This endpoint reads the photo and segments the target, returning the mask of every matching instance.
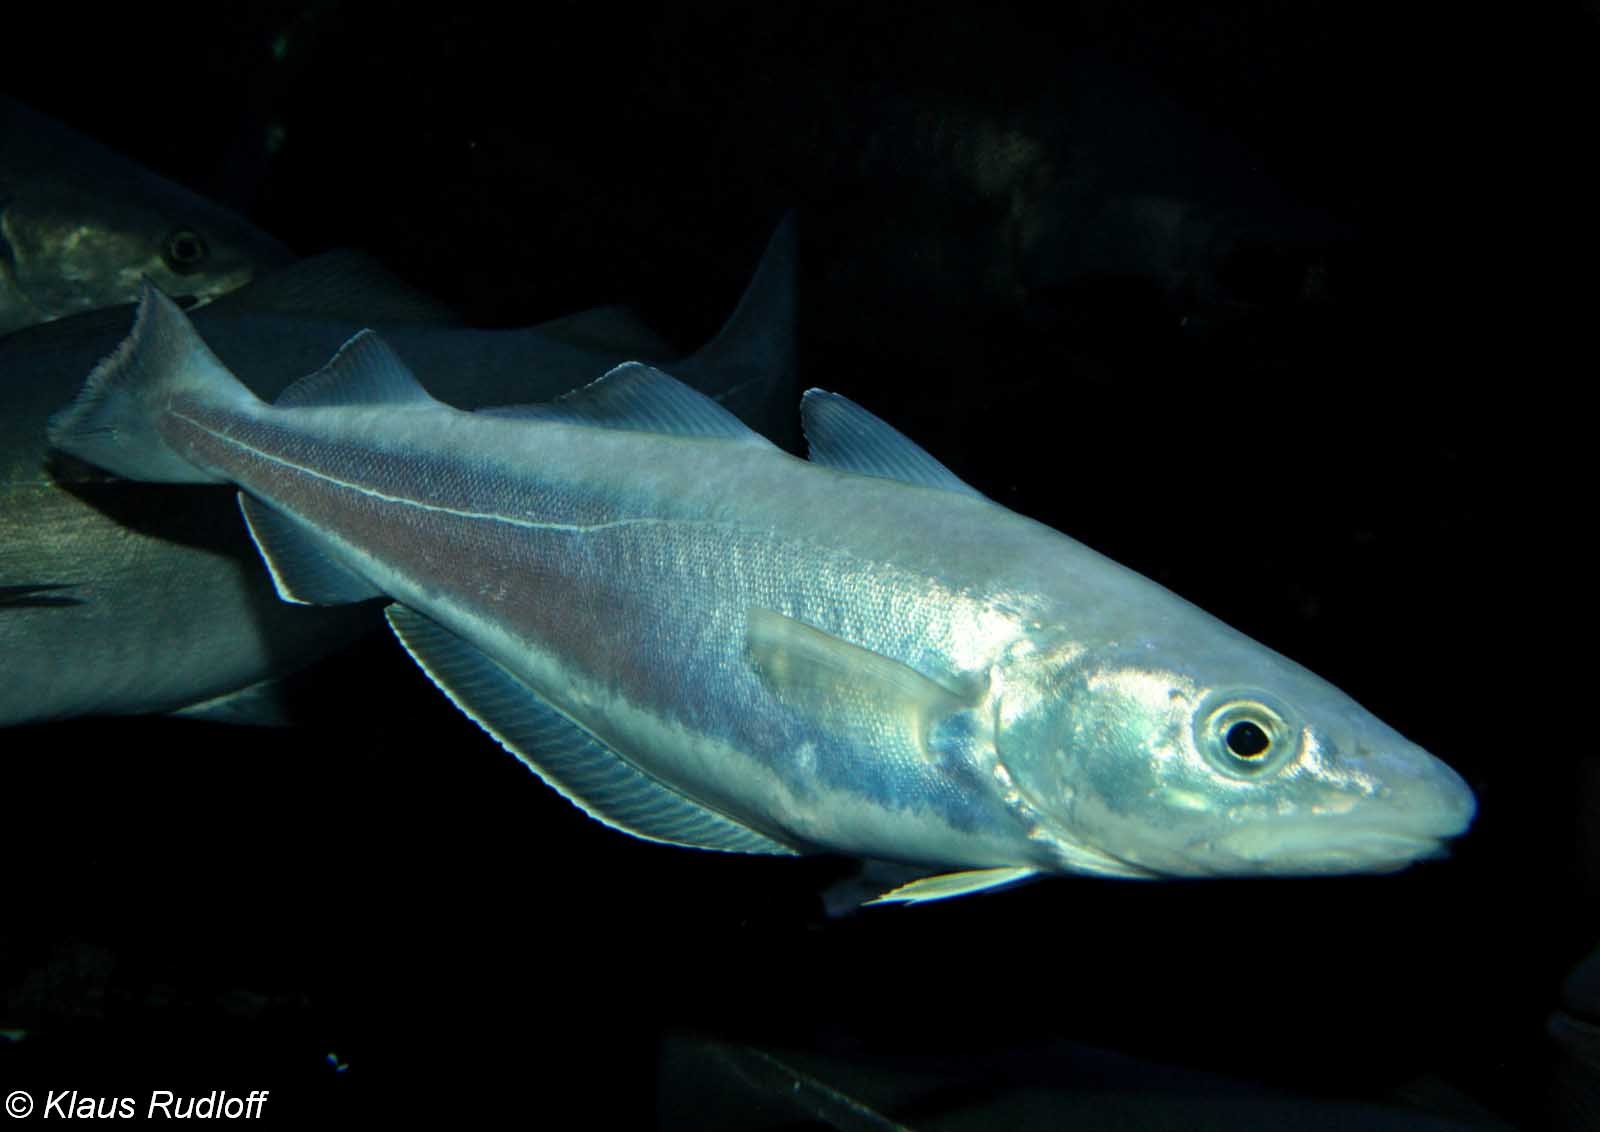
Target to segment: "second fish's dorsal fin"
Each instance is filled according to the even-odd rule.
[[[727,409],[664,372],[638,362],[622,363],[592,383],[548,403],[484,410],[486,415],[532,418],[610,429],[696,437],[716,437],[761,443],[767,443]]]
[[[403,361],[373,330],[363,330],[348,340],[325,366],[287,387],[275,401],[275,406],[288,408],[363,406],[418,407],[437,405]]]
[[[800,410],[811,462],[840,470],[985,498],[917,445],[881,419],[842,396],[813,388],[804,393]]]

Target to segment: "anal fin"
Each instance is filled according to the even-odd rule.
[[[731,852],[793,855],[796,850],[688,798],[632,766],[625,759],[541,698],[515,675],[466,640],[405,606],[393,605],[386,610],[386,618],[404,647],[450,700],[549,785],[595,820],[642,839],[690,847]]]

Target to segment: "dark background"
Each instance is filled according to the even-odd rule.
[[[1546,1022],[1562,976],[1600,935],[1600,780],[1586,694],[1563,677],[1588,630],[1562,534],[1591,517],[1571,459],[1593,367],[1596,19],[1591,8],[1431,14],[1323,3],[1206,5],[1108,2],[1061,5],[1047,21],[995,4],[776,12],[671,4],[637,12],[600,6],[373,8],[332,3],[72,8],[7,22],[6,91],[248,215],[300,252],[360,246],[483,325],[522,325],[598,303],[629,302],[686,350],[715,331],[786,208],[801,220],[801,378],[849,395],[898,425],[983,492],[1132,566],[1322,674],[1459,770],[1478,791],[1481,818],[1451,859],[1380,879],[1143,884],[1064,879],[950,904],[826,919],[818,895],[847,865],[727,858],[636,843],[584,819],[456,714],[384,639],[323,667],[319,725],[273,734],[155,720],[84,722],[2,734],[4,1024],[29,1033],[1,1051],[8,1089],[273,1088],[273,1114],[488,1110],[552,1121],[566,1107],[643,1126],[677,1083],[657,1069],[678,1034],[871,1059],[965,1058],[1035,1068],[1043,1051],[1092,1047],[1292,1093],[1310,1107],[1353,1098],[1532,1126],[1554,1119]],[[1221,234],[1171,271],[1161,231],[1127,209],[1151,198],[1182,202]],[[1057,1079],[1093,1090],[1094,1070],[1063,1055]]]

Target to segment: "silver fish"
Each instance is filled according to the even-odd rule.
[[[97,470],[58,459],[47,467],[46,424],[51,411],[73,395],[85,373],[126,335],[126,312],[108,310],[21,331],[0,341],[0,678],[0,726],[88,715],[176,712],[230,722],[279,722],[284,712],[276,681],[382,623],[369,607],[310,608],[279,602],[237,517],[232,494],[207,487],[167,490],[108,479]],[[194,312],[194,320],[233,370],[264,398],[278,394],[290,374],[310,372],[361,327],[377,324],[414,367],[453,400],[468,407],[555,396],[587,383],[628,357],[672,358],[677,352],[621,311],[605,307],[524,330],[469,330],[360,256],[336,253],[303,262]],[[793,426],[794,230],[787,223],[775,234],[742,302],[715,341],[682,363],[687,380],[757,428],[780,437]]]
[[[247,283],[265,271],[288,264],[293,258],[287,248],[237,215],[157,175],[99,143],[8,98],[0,97],[0,334],[83,311],[134,301],[142,277],[149,277],[169,293],[186,295],[202,303]]]
[[[784,454],[714,403],[661,372],[636,362],[555,403],[468,414],[435,401],[375,334],[365,333],[269,407],[233,378],[169,300],[148,290],[132,334],[51,424],[52,443],[119,476],[172,483],[230,482],[282,597],[329,604],[386,596],[390,626],[437,686],[539,776],[596,819],[645,839],[710,849],[778,854],[821,850],[919,865],[929,874],[881,897],[902,902],[944,898],[1054,872],[1150,877],[1390,871],[1432,854],[1469,825],[1476,803],[1462,779],[1321,679],[1090,549],[985,499],[885,423],[843,398],[812,389],[801,403],[810,461]]]

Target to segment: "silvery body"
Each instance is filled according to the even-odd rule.
[[[265,722],[285,717],[276,681],[380,623],[371,607],[314,608],[280,602],[239,519],[232,493],[208,486],[169,490],[112,480],[95,468],[50,458],[45,434],[49,415],[81,385],[83,374],[125,338],[131,314],[121,310],[86,314],[16,332],[0,340],[0,659],[0,726],[88,715],[181,712],[221,721]],[[234,374],[262,397],[275,397],[293,378],[319,366],[358,329],[374,325],[441,397],[468,407],[556,396],[591,381],[627,358],[672,358],[674,351],[618,309],[602,308],[524,330],[471,330],[358,255],[331,253],[304,261],[193,312],[192,320]],[[792,230],[779,231],[738,309],[717,339],[681,364],[684,378],[772,436],[793,430]]]
[[[134,333],[51,426],[54,443],[123,475],[160,480],[228,480],[242,487],[245,514],[284,597],[330,602],[386,594],[399,638],[457,704],[591,815],[643,837],[705,847],[776,853],[819,849],[917,864],[933,875],[891,894],[906,901],[952,895],[1055,870],[1134,876],[1383,871],[1432,853],[1469,823],[1474,799],[1458,777],[1322,680],[1086,547],[978,496],[895,431],[846,400],[812,390],[802,406],[811,460],[788,456],[673,379],[643,366],[623,366],[580,394],[544,407],[466,414],[432,400],[374,335],[359,336],[331,364],[268,407],[231,379],[171,304],[150,293]]]

